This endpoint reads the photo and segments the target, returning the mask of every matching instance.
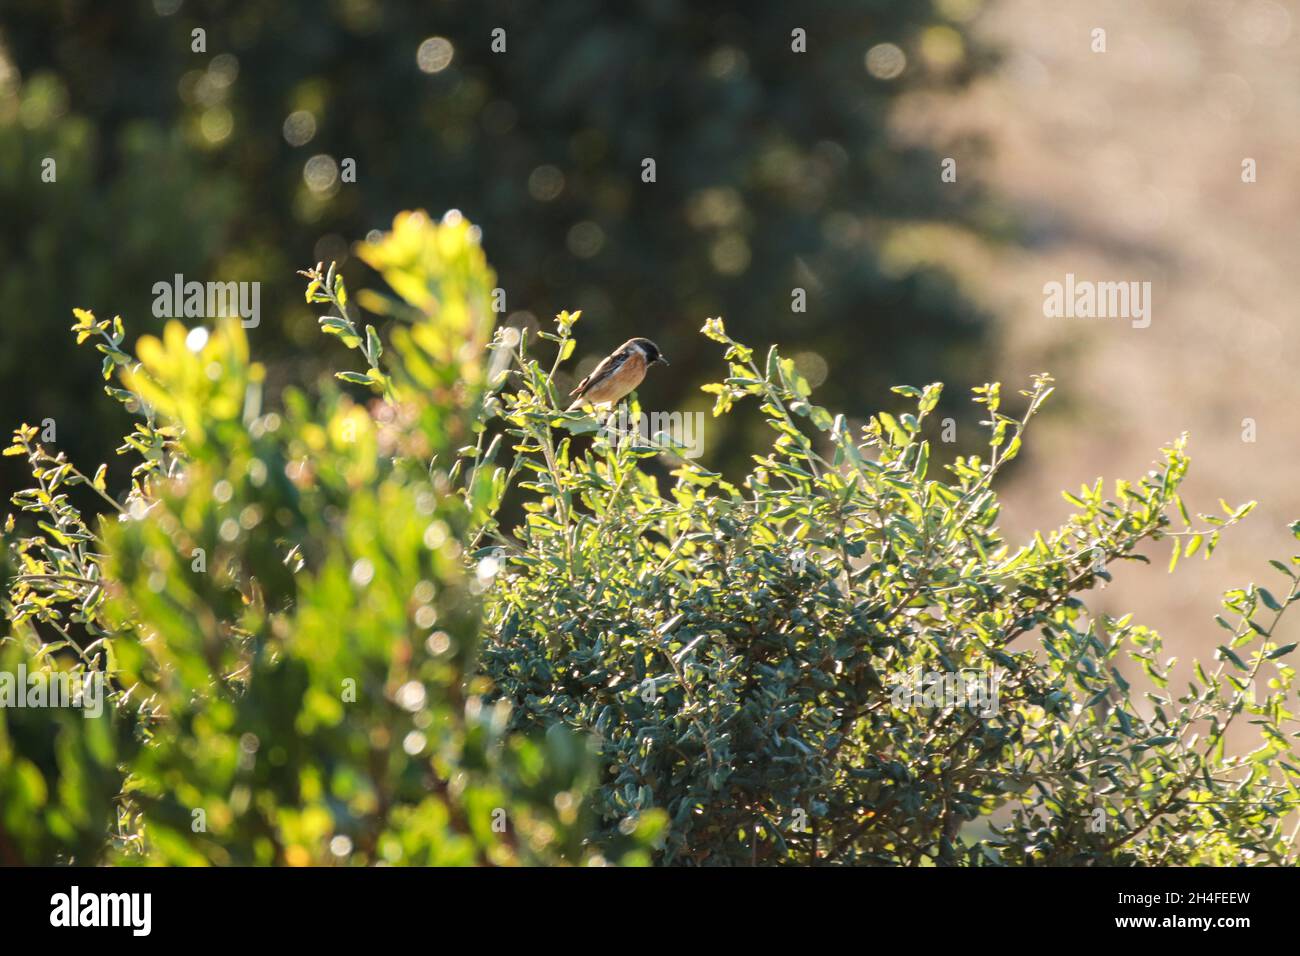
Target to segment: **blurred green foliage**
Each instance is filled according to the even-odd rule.
[[[116,830],[116,803],[125,779],[124,765],[138,752],[130,714],[107,709],[101,718],[85,718],[77,708],[23,708],[0,706],[0,866],[73,860],[90,861],[100,859],[107,840]],[[71,674],[80,668],[51,664],[50,654],[35,640],[0,639],[0,673],[13,675],[45,669]]]
[[[131,315],[133,334],[161,332],[150,312],[153,283],[173,278],[262,282],[263,323],[249,337],[273,381],[304,380],[327,366],[291,273],[304,261],[335,260],[353,282],[361,276],[345,238],[384,228],[399,208],[459,208],[482,227],[511,321],[529,327],[564,308],[582,308],[591,331],[578,358],[589,364],[633,334],[654,337],[675,363],[651,396],[657,408],[695,403],[708,365],[692,340],[702,316],[724,313],[747,340],[798,340],[796,362],[834,405],[853,411],[894,381],[943,379],[959,390],[983,379],[980,318],[925,256],[883,254],[894,231],[919,222],[1000,234],[999,216],[967,175],[941,184],[938,157],[900,143],[887,131],[888,114],[907,92],[942,92],[963,84],[989,60],[965,29],[983,0],[754,2],[744,5],[658,0],[621,4],[461,0],[435,4],[387,4],[374,0],[182,0],[105,4],[84,0],[7,0],[0,28],[0,299],[10,319],[0,325],[0,404],[17,420],[58,422],[58,446],[79,460],[105,460],[123,420],[50,374],[90,367],[58,331],[70,308],[92,301],[101,313]],[[866,70],[866,53],[895,43],[907,59],[901,74]],[[718,428],[720,464],[741,469],[746,438]],[[57,160],[57,183],[40,181],[45,157]],[[792,312],[792,289],[807,290],[807,312]],[[640,179],[646,157],[657,161],[656,183]],[[19,474],[4,470],[0,491],[21,487]],[[341,182],[343,159],[356,162],[356,182]],[[205,53],[191,50],[194,29],[205,29]],[[505,30],[505,52],[491,48],[497,28]],[[807,52],[796,52],[795,30],[804,30]]]
[[[6,618],[13,631],[0,646],[0,663],[38,670],[65,667],[105,675],[113,691],[108,716],[83,718],[77,710],[0,710],[0,851],[8,862],[158,862],[170,864],[494,864],[592,861],[590,788],[597,763],[587,740],[559,724],[530,738],[507,732],[508,706],[483,704],[484,681],[475,677],[480,582],[465,566],[460,542],[471,518],[447,473],[460,442],[472,435],[485,382],[492,276],[471,227],[457,217],[438,227],[422,214],[403,214],[391,233],[362,250],[420,322],[399,328],[383,351],[372,328],[342,340],[388,365],[382,388],[394,400],[374,415],[333,387],[316,396],[288,388],[274,407],[263,407],[263,374],[237,321],[224,322],[210,338],[189,336],[178,322],[138,341],[135,358],[121,349],[123,326],[78,309],[76,337],[97,343],[112,393],[138,417],[128,444],[137,462],[131,489],[115,516],[82,519],[67,493],[80,485],[105,493],[103,471],[88,477],[38,443],[35,428],[20,428],[6,454],[27,459],[37,484],[14,499],[38,533],[26,537],[11,518]],[[644,862],[660,823],[652,814],[601,852],[612,862]],[[329,275],[328,291],[308,294],[346,305],[342,278]]]

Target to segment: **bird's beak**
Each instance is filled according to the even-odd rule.
[[[665,359],[662,355],[658,358],[658,362],[667,366],[670,364],[666,358]]]

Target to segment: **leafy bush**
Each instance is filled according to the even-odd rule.
[[[316,864],[581,862],[919,864],[1290,863],[1296,852],[1280,825],[1298,795],[1288,700],[1294,677],[1276,627],[1300,589],[1293,557],[1282,597],[1257,586],[1228,593],[1218,664],[1175,694],[1157,634],[1129,619],[1091,614],[1082,597],[1149,541],[1172,538],[1175,558],[1211,549],[1250,506],[1192,520],[1177,493],[1189,463],[1181,440],[1163,450],[1159,467],[1106,497],[1101,482],[1067,497],[1078,511],[1065,526],[1015,549],[1000,538],[995,484],[1052,386],[1038,376],[1018,417],[1004,413],[998,385],[975,390],[990,429],[987,457],[958,458],[945,480],[931,475],[922,422],[939,401],[940,386],[896,389],[916,411],[875,415],[861,429],[816,404],[793,363],[771,349],[762,365],[713,318],[703,332],[725,348],[728,377],[706,387],[720,416],[756,400],[774,439],[741,484],[645,441],[618,438],[586,411],[564,412],[555,374],[574,353],[576,313],[561,313],[545,369],[514,329],[492,329],[490,274],[473,229],[455,213],[436,224],[414,212],[358,251],[397,296],[364,291],[356,301],[385,319],[385,336],[362,322],[334,268],[307,270],[307,301],[328,307],[320,326],[365,362],[312,393],[293,388],[264,408],[264,376],[237,324],[140,338],[130,357],[122,324],[78,311],[75,334],[101,351],[108,391],[139,418],[122,449],[139,463],[122,499],[20,426],[7,453],[27,458],[35,479],[6,526],[7,639],[0,642],[0,668],[103,674],[111,695],[105,720],[65,711],[0,709],[0,858],[9,861]],[[1261,746],[1243,757],[1227,753],[1225,734],[1243,720],[1259,726]],[[502,527],[502,502],[512,488],[525,499],[520,527]],[[109,517],[83,517],[79,495],[97,495]],[[644,460],[664,455],[676,469],[662,482]]]
[[[658,452],[633,435],[574,450],[575,415],[558,416],[550,380],[521,348],[514,351],[521,385],[502,394],[502,418],[533,496],[517,538],[497,534],[508,567],[489,592],[484,666],[522,729],[562,721],[600,736],[605,766],[595,803],[610,835],[618,821],[660,807],[672,821],[662,860],[670,863],[1093,864],[1285,863],[1295,856],[1281,823],[1300,792],[1287,731],[1295,729],[1286,705],[1295,672],[1281,659],[1296,648],[1273,641],[1277,621],[1298,595],[1295,565],[1274,564],[1287,580],[1285,598],[1256,587],[1229,593],[1225,605],[1235,618],[1212,673],[1198,666],[1186,693],[1172,692],[1158,634],[1126,618],[1092,615],[1081,597],[1149,540],[1172,538],[1175,556],[1214,549],[1221,529],[1245,516],[1249,505],[1192,522],[1177,493],[1188,464],[1182,440],[1162,450],[1160,466],[1106,498],[1101,481],[1066,498],[1079,510],[1064,527],[1013,550],[998,535],[995,478],[1020,449],[1023,429],[1052,390],[1048,376],[1036,377],[1022,418],[1004,414],[997,384],[974,390],[989,416],[988,454],[957,459],[947,481],[930,476],[921,420],[937,406],[939,386],[894,389],[917,403],[914,414],[876,414],[861,431],[810,401],[810,388],[774,347],[762,365],[714,319],[703,332],[726,347],[729,377],[709,386],[719,415],[752,396],[772,429],[773,443],[740,488],[684,458],[666,492],[639,465]],[[993,700],[938,698],[939,679],[967,672],[997,693]],[[1244,711],[1261,732],[1261,746],[1244,757],[1226,755],[1224,735]],[[571,352],[571,316],[559,317],[560,355]]]

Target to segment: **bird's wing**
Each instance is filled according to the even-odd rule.
[[[590,373],[569,393],[569,397],[579,397],[587,392],[590,387],[614,373],[630,356],[630,349],[624,346],[601,361],[594,370]]]

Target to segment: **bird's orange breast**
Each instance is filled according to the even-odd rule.
[[[645,360],[640,354],[634,352],[620,367],[599,382],[594,382],[582,396],[583,400],[591,403],[616,402],[638,386],[644,379],[646,372]]]

